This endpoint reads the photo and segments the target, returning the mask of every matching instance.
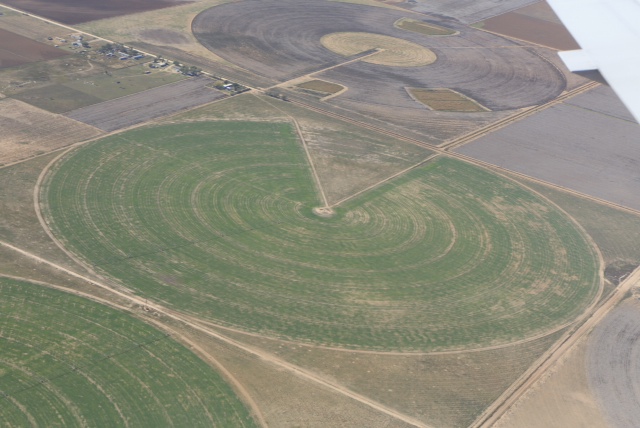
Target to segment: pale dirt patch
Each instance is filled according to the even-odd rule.
[[[518,428],[522,427],[533,428],[579,428],[588,427],[592,428],[609,427],[605,421],[593,394],[588,385],[586,362],[586,350],[587,338],[582,338],[571,351],[563,357],[537,382],[533,386],[493,427],[498,428]]]
[[[364,59],[361,61],[373,64],[400,67],[412,67],[425,66],[435,62],[437,58],[434,52],[429,49],[417,44],[398,38],[377,34],[361,32],[339,32],[325,35],[320,40],[323,46],[331,51],[343,56],[351,56],[369,51],[375,49],[380,49],[379,53]]]
[[[0,164],[7,164],[36,155],[42,154],[77,142],[98,136],[101,132],[97,129],[68,118],[50,113],[14,99],[1,99],[0,104],[0,128],[2,135],[0,141]]]
[[[335,213],[331,208],[327,207],[315,207],[317,208],[313,208],[312,212],[316,215],[322,217],[329,218],[336,214]]]

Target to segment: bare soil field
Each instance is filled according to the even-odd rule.
[[[513,0],[507,1],[485,0],[442,0],[435,2],[431,0],[415,0],[415,2],[403,2],[396,5],[419,12],[427,14],[453,18],[466,24],[470,24],[476,22],[514,10],[530,4],[536,3],[539,0]]]
[[[68,55],[68,53],[64,51],[30,39],[15,33],[0,28],[0,69],[18,66],[23,64],[57,58]]]
[[[7,98],[0,100],[0,127],[2,135],[0,139],[0,164],[6,164],[63,147],[101,134],[97,129],[60,116],[55,115],[14,99]]]
[[[497,428],[582,428],[586,427],[599,428],[610,428],[603,414],[589,385],[587,377],[586,355],[588,338],[583,338],[563,357],[493,426]]]
[[[226,94],[207,87],[212,81],[207,78],[192,78],[175,83],[155,88],[135,94],[71,111],[65,115],[71,118],[89,124],[105,131],[113,131],[174,113],[179,111],[224,98]]]
[[[350,89],[322,102],[326,107],[335,106],[343,115],[364,117],[365,121],[381,121],[384,127],[436,145],[500,118],[500,112],[549,102],[565,89],[567,80],[561,71],[533,49],[524,49],[500,36],[464,26],[447,18],[431,18],[428,24],[441,25],[460,33],[450,37],[432,37],[398,28],[395,24],[398,20],[415,18],[410,12],[353,4],[306,0],[300,1],[269,1],[252,4],[250,9],[242,2],[225,4],[203,11],[193,21],[193,33],[203,44],[218,56],[251,74],[258,75],[253,81],[271,81],[270,86],[313,73],[313,77],[345,86]],[[326,48],[320,41],[346,34],[374,33],[430,49],[437,57],[436,62],[423,66],[399,66],[390,62],[385,65],[369,63],[388,51],[370,56],[366,60],[350,62],[355,57],[344,57]],[[494,112],[488,113],[455,113],[430,111],[408,94],[404,87],[429,88],[450,88],[474,100]],[[367,45],[367,49],[378,48],[398,51],[401,58],[410,56],[408,50],[397,46],[379,46],[375,43]],[[363,51],[353,49],[342,53],[349,54]],[[317,101],[306,99],[306,103]]]
[[[579,49],[580,47],[571,35],[561,23],[548,20],[517,11],[513,11],[496,17],[491,18],[478,24],[483,29],[510,37],[561,50],[568,50]]]
[[[66,38],[69,34],[69,30],[65,28],[53,25],[31,16],[20,13],[0,6],[0,10],[3,14],[0,20],[0,28],[49,45],[54,46],[56,41],[49,41],[47,37],[57,37]]]
[[[433,110],[442,111],[475,112],[488,111],[477,103],[470,99],[454,91],[447,89],[431,89],[407,88],[408,92],[417,100]]]
[[[448,28],[425,22],[413,20],[414,19],[401,19],[394,24],[395,26],[401,29],[414,32],[425,35],[430,36],[446,36],[455,35],[457,31]]]
[[[477,140],[456,150],[461,153],[515,171],[634,209],[640,209],[640,193],[638,189],[640,174],[638,163],[640,156],[640,127],[634,122],[623,119],[628,113],[620,101],[612,95],[608,87],[601,86],[595,90],[580,95]]]
[[[549,22],[557,23],[561,23],[560,19],[557,16],[553,10],[549,5],[546,0],[541,0],[526,6],[520,8],[513,11],[513,12],[534,18],[545,20]]]
[[[638,357],[640,350],[640,304],[637,297],[623,303],[609,314],[594,330],[588,342],[587,359],[587,369],[589,384],[595,395],[609,423],[616,428],[632,428],[637,427],[640,416],[640,392],[637,387],[640,382],[640,361]]]
[[[95,0],[86,1],[78,0],[63,0],[59,1],[35,0],[5,0],[4,3],[15,8],[57,21],[67,24],[76,24],[101,19],[130,14],[138,13],[150,10],[171,7],[185,2],[179,0],[140,0],[136,1],[118,0],[111,0],[107,2]]]

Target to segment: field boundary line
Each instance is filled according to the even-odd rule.
[[[318,175],[312,158],[307,144],[305,140],[297,120],[292,117],[291,118],[297,133],[305,152],[309,165],[310,165],[313,177],[322,199],[324,209],[329,207],[328,201],[321,182]]]
[[[257,98],[279,111],[287,117],[293,123],[294,127],[303,147],[309,164],[311,168],[312,175],[314,179],[317,188],[320,194],[323,204],[323,208],[330,208],[328,201],[321,182],[318,175],[311,155],[301,129],[297,121],[294,117],[275,106],[265,99],[258,97]]]
[[[297,101],[291,100],[290,102],[303,108],[353,124],[362,128],[367,129],[402,140],[438,153],[473,164],[496,171],[501,171],[554,188],[581,198],[593,201],[597,203],[619,209],[636,215],[640,215],[640,210],[583,193],[579,191],[543,180],[526,174],[515,171],[453,151],[449,148],[444,148],[417,140],[413,138],[382,129],[376,126],[370,125],[348,117]],[[590,82],[594,85],[584,88],[589,83],[576,89],[582,89],[586,91],[600,84],[596,82]],[[573,92],[563,94],[563,100],[577,94]],[[460,137],[470,139],[462,144],[465,144],[478,137],[469,136],[465,137]],[[542,107],[537,112],[545,108],[546,104],[537,107]],[[486,130],[487,134],[494,130]]]
[[[549,369],[568,351],[573,347],[578,340],[593,329],[625,296],[628,291],[640,281],[640,266],[638,266],[599,307],[571,331],[566,333],[564,337],[557,342],[541,357],[511,386],[471,424],[469,428],[488,428],[494,425],[541,377]]]
[[[355,193],[340,200],[329,206],[331,209],[366,192],[373,189],[378,187],[393,179],[419,167],[440,155],[439,153],[433,153],[428,156],[424,159],[417,163],[408,167],[386,178]]]
[[[148,322],[157,326],[157,328],[172,333],[174,340],[180,341],[189,346],[191,351],[202,359],[206,360],[218,370],[225,379],[235,387],[236,391],[241,398],[248,406],[257,420],[259,426],[267,428],[268,425],[261,410],[251,395],[240,381],[221,363],[209,352],[206,351],[195,342],[185,337],[185,335],[166,325],[157,320],[144,318]]]
[[[572,195],[580,198],[589,200],[597,203],[624,211],[635,215],[640,216],[640,210],[620,204],[602,199],[598,197],[590,195],[556,184],[535,177],[484,161],[469,156],[454,152],[447,152],[447,155],[494,171],[500,173],[506,173],[517,177],[522,180],[528,180]]]
[[[278,366],[301,377],[361,403],[373,409],[413,426],[423,428],[433,428],[426,424],[376,401],[353,391],[328,379],[322,377],[273,355],[225,336],[204,326],[192,317],[169,309],[155,303],[149,303],[145,298],[119,291],[100,282],[87,277],[37,255],[0,240],[0,245],[19,253],[24,256],[55,268],[70,275],[108,291],[135,304],[146,307],[183,324],[258,357],[263,360]]]
[[[513,123],[553,106],[561,103],[568,99],[592,89],[600,85],[598,82],[589,82],[570,91],[565,92],[552,100],[540,105],[526,108],[502,119],[476,130],[449,141],[448,140],[437,146],[442,150],[449,151],[456,149],[485,135],[503,128]]]
[[[263,89],[261,90],[265,91],[296,83],[300,80],[301,81],[311,77],[317,74],[331,70],[342,66],[347,65],[378,54],[385,50],[381,48],[374,48],[374,52],[369,53],[350,60],[308,73]]]

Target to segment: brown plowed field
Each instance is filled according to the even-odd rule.
[[[386,127],[397,127],[401,133],[439,144],[475,126],[479,118],[489,123],[500,118],[499,112],[543,104],[556,98],[566,88],[566,79],[557,68],[531,48],[524,48],[499,36],[462,25],[446,18],[429,17],[428,24],[445,26],[459,33],[446,37],[433,37],[397,28],[398,20],[416,17],[408,12],[340,2],[308,0],[266,0],[259,2],[240,1],[217,6],[200,13],[193,21],[192,29],[197,39],[216,55],[264,80],[269,79],[275,84],[286,82],[308,75],[344,86],[349,89],[322,103],[349,109],[350,117],[357,114],[384,121]],[[355,57],[344,57],[326,48],[321,42],[327,35],[373,33],[428,49],[437,55],[434,63],[420,66],[402,66],[374,63],[375,57],[395,49],[400,57],[411,57],[401,46],[367,46],[367,49],[380,48],[382,52],[367,57],[366,61],[351,61]],[[443,124],[441,112],[430,111],[406,92],[406,87],[430,89],[448,88],[476,101],[491,111],[480,118],[471,116],[479,113],[460,113],[453,118],[455,123]]]
[[[628,300],[610,313],[594,331],[589,341],[587,355],[587,363],[589,383],[611,425],[616,428],[626,427],[631,428],[637,427],[640,420],[640,392],[637,385],[640,380],[640,360],[638,356],[640,352],[640,305],[637,300]]]
[[[68,55],[69,53],[51,46],[30,39],[0,28],[0,69],[5,68],[12,67],[28,63],[52,59]]]
[[[91,125],[108,132],[120,129],[210,102],[225,97],[224,93],[205,87],[213,82],[208,78],[193,78],[148,90],[135,94],[71,111],[66,116]]]
[[[545,46],[561,50],[568,50],[579,49],[580,47],[562,24],[548,21],[540,18],[519,13],[517,12],[512,12],[489,19],[483,22],[483,28],[490,31]]]
[[[19,9],[60,22],[67,24],[76,24],[95,20],[136,13],[179,5],[187,3],[185,1],[175,0],[110,0],[106,1],[94,0],[4,0],[5,4]]]

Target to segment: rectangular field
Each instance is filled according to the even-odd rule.
[[[629,114],[611,92],[610,88],[602,86],[596,90],[580,95],[479,139],[457,150],[461,153],[493,164],[631,208],[640,209],[640,193],[637,188],[640,181],[640,126],[633,121],[622,119]]]
[[[1,132],[0,145],[0,164],[5,164],[17,161],[35,155],[43,153],[99,135],[101,133],[96,129],[61,116],[55,115],[14,99],[7,98],[0,100],[0,128]]]
[[[18,66],[23,64],[57,58],[68,55],[66,52],[39,42],[30,39],[20,35],[0,28],[0,69]]]
[[[545,2],[542,7],[536,4],[537,8],[529,10],[530,6],[522,11],[518,10],[488,19],[481,23],[481,28],[493,32],[518,39],[561,50],[571,50],[580,48],[571,35],[560,22],[555,22],[548,17],[554,13]],[[547,9],[546,14],[543,9]]]
[[[341,91],[344,87],[340,85],[316,79],[317,80],[313,80],[299,84],[297,87],[314,91],[318,92],[322,92],[328,94],[333,94]]]
[[[111,0],[107,1],[91,0],[86,1],[78,0],[59,0],[55,1],[45,0],[5,0],[4,3],[12,7],[60,22],[67,24],[75,24],[95,20],[136,13],[179,5],[187,2],[178,0],[140,0],[136,1],[122,0]]]
[[[225,97],[224,93],[205,87],[213,82],[207,78],[194,78],[163,86],[120,98],[71,111],[65,116],[89,124],[105,131],[112,131],[124,128],[186,109],[211,102]]]
[[[81,55],[74,55],[68,57],[28,64],[8,69],[0,70],[0,87],[7,96],[15,98],[54,113],[63,113],[90,105],[124,96],[185,79],[183,75],[165,70],[151,70],[143,63],[136,63],[125,68],[115,69],[91,60]]]
[[[430,89],[406,88],[412,97],[432,110],[441,111],[476,112],[489,111],[478,103],[459,93],[448,89]]]

